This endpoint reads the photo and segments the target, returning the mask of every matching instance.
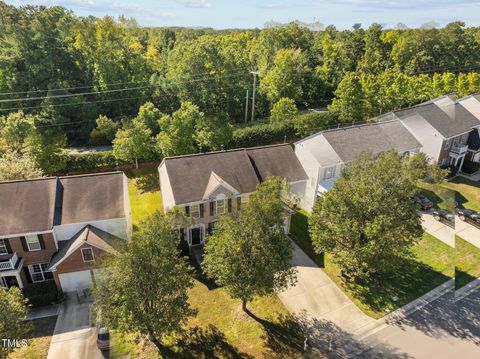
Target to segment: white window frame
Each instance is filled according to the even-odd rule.
[[[200,204],[192,204],[194,205],[190,205],[189,214],[192,217],[196,218],[200,218]],[[194,209],[195,207],[195,211]]]
[[[40,242],[39,237],[38,235],[25,235],[25,240],[29,251],[38,251],[42,249],[41,246]],[[38,248],[31,248],[30,245],[34,245],[32,244],[38,245]],[[30,243],[29,240],[36,240],[36,242],[34,242]]]
[[[214,206],[214,211],[215,215],[221,215],[227,213],[228,209],[228,204],[227,199],[218,199],[220,200],[216,200]],[[221,201],[223,204],[223,211],[221,212],[219,212],[218,207],[219,209],[218,205]]]
[[[0,279],[0,287],[4,288],[8,288],[8,285],[7,285],[5,277],[1,276]]]
[[[325,181],[331,179],[335,177],[336,171],[336,166],[328,166],[330,167],[325,167],[324,172],[323,180]]]
[[[93,252],[93,248],[89,247],[87,248],[82,248],[81,251],[83,262],[91,262],[95,261],[94,253]],[[86,250],[90,251],[92,255],[92,259],[90,259],[86,260],[84,255],[84,251],[86,251]]]
[[[29,265],[28,267],[30,275],[31,278],[33,283],[36,283],[45,281],[49,280],[53,280],[53,275],[52,273],[52,278],[45,278],[45,272],[47,272],[51,273],[51,272],[47,270],[48,266],[48,263],[40,263],[42,264],[37,264]],[[35,279],[37,275],[38,275],[42,276],[40,280]],[[36,270],[39,269],[38,271]]]
[[[447,139],[449,140],[446,140],[444,145],[444,149],[447,150],[450,148],[451,143],[451,139]]]
[[[3,255],[8,254],[8,250],[4,239],[0,239],[0,255]]]

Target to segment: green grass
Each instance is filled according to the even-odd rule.
[[[479,277],[480,277],[480,249],[466,241],[457,236],[456,237],[456,252],[455,271],[456,289],[463,287],[471,281]]]
[[[156,211],[162,209],[162,201],[159,188],[158,165],[152,165],[152,166],[136,169],[125,170],[125,173],[128,179],[128,185],[132,214],[132,220],[134,228],[138,226],[141,221]]]
[[[19,348],[9,354],[8,359],[41,359],[46,358],[50,344],[51,338],[53,334],[56,322],[57,316],[43,318],[30,321],[33,327],[31,333],[28,337],[28,346],[23,348]]]
[[[480,212],[480,183],[461,177],[457,177],[450,181],[446,181],[440,184],[433,184],[421,183],[419,186],[422,193],[434,203],[436,207],[452,210],[455,202],[461,207],[472,209]]]
[[[294,240],[325,272],[349,297],[363,312],[374,318],[379,318],[391,311],[415,299],[451,278],[454,274],[455,252],[452,248],[425,232],[422,240],[412,248],[413,258],[402,259],[401,269],[387,277],[380,278],[382,282],[358,284],[344,282],[340,273],[340,269],[334,262],[328,253],[323,256],[315,254],[308,233],[306,224],[308,220],[305,212],[297,212],[292,218],[291,235]],[[399,300],[393,301],[392,296],[397,296]]]

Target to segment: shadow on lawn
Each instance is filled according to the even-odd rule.
[[[159,177],[157,172],[155,170],[155,172],[143,174],[142,176],[137,177],[134,179],[136,186],[141,193],[150,192],[154,192],[159,190]]]
[[[218,358],[232,359],[237,358],[254,358],[251,356],[239,351],[226,340],[225,335],[214,326],[210,325],[205,329],[197,327],[191,328],[185,332],[176,344],[176,352],[166,348],[166,351],[161,354],[167,358],[197,358],[201,359]]]
[[[278,317],[275,321],[267,320],[257,317],[254,313],[248,312],[249,316],[261,324],[265,330],[265,338],[267,346],[271,351],[263,356],[267,358],[318,358],[328,356],[334,358],[344,358],[359,354],[361,358],[383,358],[382,354],[388,354],[388,358],[410,358],[406,353],[397,353],[398,349],[381,344],[374,349],[371,349],[359,340],[355,339],[353,335],[345,331],[330,321],[312,318],[304,311],[295,315],[283,315]],[[308,337],[308,343],[307,350],[304,352],[304,341]],[[362,354],[367,351],[369,354]]]
[[[476,279],[476,277],[471,275],[467,272],[463,271],[457,267],[455,269],[455,289],[459,289]]]
[[[213,279],[207,277],[193,255],[189,255],[189,261],[190,265],[194,268],[193,277],[198,281],[203,284],[210,290],[211,290],[215,289],[219,287],[215,282]]]
[[[423,263],[417,261],[413,259],[401,258],[397,269],[392,273],[373,276],[371,280],[366,280],[360,283],[350,282],[344,282],[343,284],[351,293],[355,297],[370,307],[373,311],[380,312],[395,309],[419,297],[435,287],[440,285],[451,278]],[[398,297],[397,301],[393,300],[393,297]]]

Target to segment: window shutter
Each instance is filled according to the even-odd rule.
[[[45,244],[44,239],[42,234],[40,234],[39,236],[38,234],[39,241],[41,248],[41,249],[45,249]]]
[[[203,218],[204,216],[204,204],[202,203],[199,205],[200,209],[200,218]]]
[[[214,202],[212,202],[214,201],[210,202],[210,216],[214,216]]]
[[[29,270],[29,267],[27,266],[25,267],[24,268],[24,273],[28,283],[33,283]]]
[[[230,213],[232,210],[232,200],[230,197],[228,200],[228,212]]]
[[[208,234],[211,234],[212,232],[212,224],[210,221],[208,224]]]
[[[27,252],[29,251],[28,248],[26,241],[26,239],[23,235],[22,237],[20,237],[22,245],[24,251]]]
[[[237,211],[240,211],[241,209],[241,197],[237,197]]]
[[[3,240],[8,253],[10,253],[8,254],[12,253],[12,250],[10,244],[9,239],[5,239]]]
[[[189,206],[185,206],[185,212],[187,216],[190,214],[190,207]]]
[[[181,239],[184,240],[185,238],[185,233],[184,228],[181,228],[180,231]]]

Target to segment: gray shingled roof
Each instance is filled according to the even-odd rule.
[[[343,162],[348,162],[353,160],[362,152],[367,151],[375,154],[394,148],[401,152],[416,149],[422,146],[409,131],[401,124],[399,120],[393,120],[391,121],[379,122],[326,131],[322,133],[326,139]]]
[[[44,178],[42,179],[0,182],[0,236],[46,231],[51,230],[53,226],[55,202],[55,197],[57,178]]]
[[[116,173],[93,174],[78,176],[63,177],[59,178],[59,189],[63,192],[61,195],[61,218],[59,218],[59,224],[79,223],[95,220],[104,220],[124,217],[124,193],[123,182],[124,178],[122,172],[114,172]]]
[[[55,178],[43,178],[31,180],[12,181],[0,182],[0,236],[6,236],[18,234],[39,232],[51,230],[54,225],[87,222],[93,220],[120,218],[125,216],[124,211],[123,172],[107,173]]]
[[[251,193],[261,181],[271,176],[281,176],[290,181],[295,181],[306,179],[306,175],[293,150],[289,144],[245,149],[239,149],[226,151],[165,158],[163,162],[166,168],[176,204],[183,204],[202,200],[212,172],[241,193]]]
[[[111,254],[116,254],[115,246],[123,240],[98,228],[91,225],[88,225],[83,228],[68,241],[60,241],[59,244],[60,248],[51,259],[49,265],[49,270],[56,266],[60,261],[74,253],[77,247],[85,243],[89,244]]]
[[[475,126],[479,125],[479,121],[461,105],[457,103],[455,105],[455,110],[453,118],[447,114],[448,110],[445,111],[437,105],[429,102],[411,108],[395,111],[395,114],[402,119],[414,114],[418,114],[421,116],[434,128],[443,136],[447,138],[453,137],[469,131]]]

